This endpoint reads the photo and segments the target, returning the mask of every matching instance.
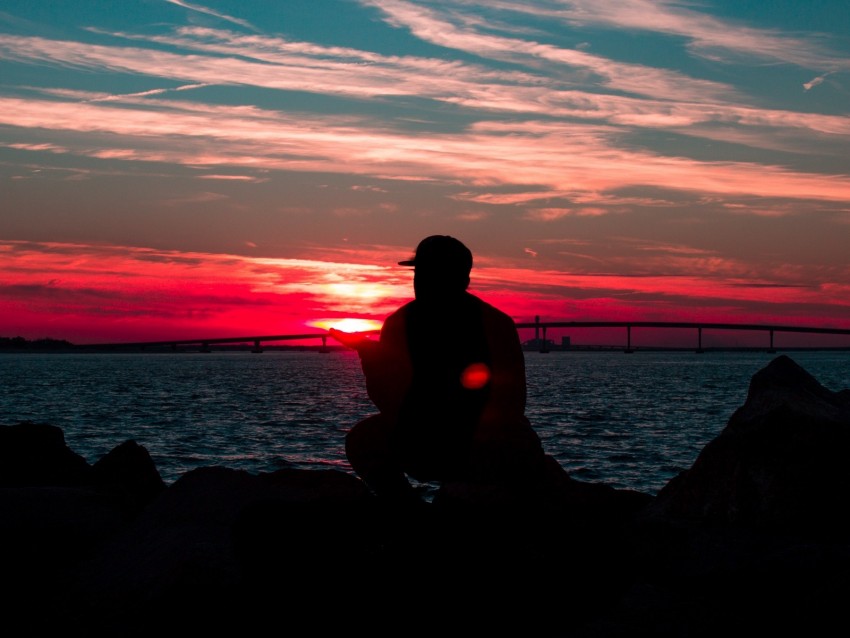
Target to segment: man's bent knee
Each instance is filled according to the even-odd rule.
[[[386,418],[378,414],[366,418],[352,427],[345,437],[345,450],[347,458],[353,469],[360,474],[364,471],[369,471],[373,466],[387,464],[392,455],[390,447],[390,433],[391,425]]]

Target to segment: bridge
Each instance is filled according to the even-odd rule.
[[[322,344],[321,351],[327,351],[327,341],[330,337],[329,332],[315,332],[314,333],[231,337],[217,337],[213,338],[164,340],[158,341],[108,343],[98,344],[90,344],[84,347],[88,349],[107,350],[161,348],[165,347],[176,351],[184,347],[195,347],[201,352],[211,352],[211,345],[230,345],[253,344],[252,352],[261,353],[263,343],[283,341],[299,341],[320,339]],[[376,334],[380,331],[369,331]]]
[[[779,332],[830,335],[850,335],[850,328],[832,328],[777,325],[698,322],[634,321],[563,321],[541,322],[538,316],[534,322],[516,323],[518,329],[534,328],[535,332],[535,342],[539,344],[540,350],[545,352],[549,346],[546,336],[547,329],[554,328],[626,328],[626,344],[623,352],[634,353],[631,338],[633,328],[688,329],[696,331],[697,337],[695,352],[700,353],[704,352],[702,341],[703,330],[757,331],[768,333],[770,342],[763,348],[769,352],[775,352],[774,335]]]
[[[519,322],[515,324],[519,330],[533,329],[535,336],[533,343],[540,352],[549,352],[552,343],[547,339],[547,331],[552,329],[625,328],[625,345],[621,346],[626,354],[636,351],[632,344],[632,329],[683,329],[696,331],[695,353],[704,353],[702,342],[703,330],[733,331],[755,331],[765,333],[769,336],[768,343],[759,349],[775,353],[774,338],[775,333],[795,333],[825,335],[850,335],[850,328],[838,328],[759,324],[694,322],[639,321],[541,321],[537,316],[534,322]],[[86,345],[86,349],[107,350],[166,348],[176,351],[182,348],[196,348],[201,352],[210,352],[213,345],[235,345],[252,344],[252,352],[263,352],[263,344],[287,341],[321,341],[320,352],[328,352],[328,339],[332,339],[328,331],[300,334],[270,335],[164,340],[158,341],[96,344]],[[378,329],[363,334],[379,334]]]

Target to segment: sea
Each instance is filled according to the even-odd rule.
[[[344,435],[355,423],[376,411],[367,396],[358,356],[349,350],[322,352],[314,350],[266,351],[259,354],[247,351],[131,353],[0,353],[0,425],[29,421],[51,424],[62,428],[67,446],[93,464],[124,441],[133,440],[147,449],[165,483],[170,484],[192,469],[219,465],[259,474],[288,467],[352,471],[344,455]],[[574,479],[655,494],[680,472],[690,468],[705,445],[719,435],[736,409],[745,402],[751,377],[777,356],[788,355],[831,391],[850,388],[850,351],[705,351],[573,351],[525,352],[528,387],[527,415],[546,449]]]

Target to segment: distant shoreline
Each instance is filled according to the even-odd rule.
[[[0,346],[0,354],[179,354],[201,354],[217,352],[254,352],[254,345],[210,346],[205,351],[198,347],[185,346],[174,349],[166,346],[152,347],[126,346],[88,346],[84,344],[50,345],[35,343],[11,347]],[[579,352],[615,352],[628,353],[651,352],[681,352],[704,353],[731,352],[850,352],[850,346],[791,346],[787,347],[731,346],[704,347],[700,349],[692,347],[670,346],[634,346],[628,349],[622,345],[572,345],[568,347],[553,347],[543,351],[536,347],[523,347],[523,352],[547,354]],[[323,353],[348,351],[346,347],[338,345],[264,345],[258,353],[267,352],[312,352]]]

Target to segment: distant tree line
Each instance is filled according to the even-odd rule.
[[[61,340],[49,338],[45,338],[33,340],[28,340],[22,337],[19,336],[15,337],[0,337],[0,349],[7,350],[31,350],[35,349],[42,350],[48,350],[68,348],[74,347],[73,344],[65,340]]]

